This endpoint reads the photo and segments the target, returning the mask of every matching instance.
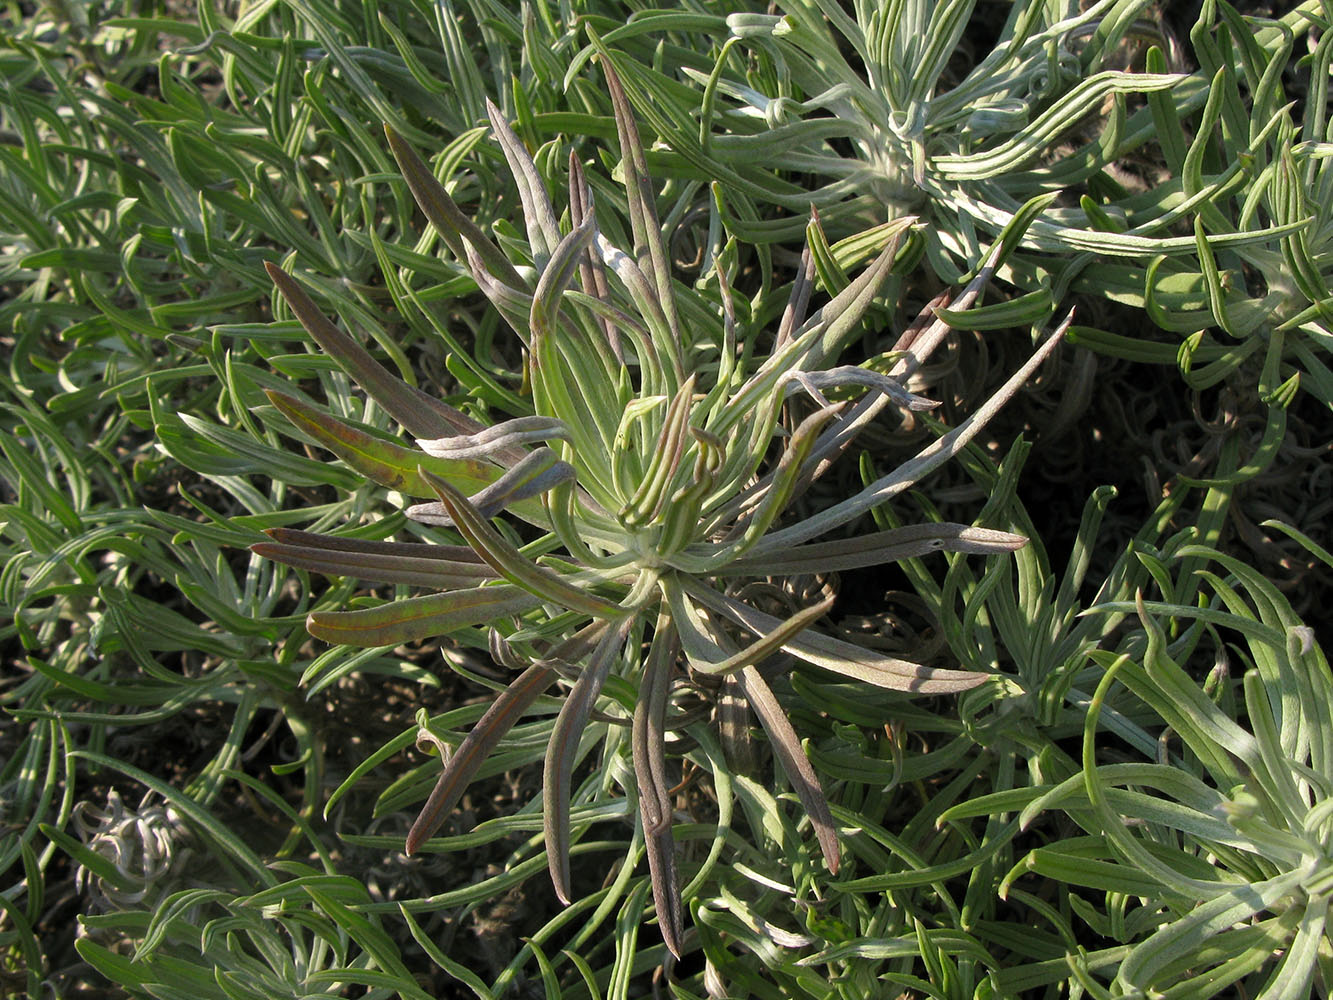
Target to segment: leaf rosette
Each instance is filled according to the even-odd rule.
[[[494,659],[520,672],[452,753],[406,841],[409,854],[421,848],[452,810],[488,755],[542,695],[558,684],[569,689],[551,731],[544,776],[544,826],[551,876],[560,899],[570,901],[570,788],[582,738],[610,676],[619,674],[638,690],[631,723],[634,789],[663,937],[673,954],[683,953],[683,922],[672,835],[673,798],[666,759],[671,685],[681,674],[710,675],[749,702],[808,816],[831,872],[839,868],[838,840],[829,805],[793,727],[760,667],[776,654],[868,684],[922,695],[959,693],[987,680],[986,673],[933,667],[868,651],[816,628],[834,597],[779,617],[741,597],[746,580],[820,576],[943,550],[981,554],[1009,552],[1026,543],[1020,535],[961,524],[929,524],[821,541],[906,489],[955,455],[1033,372],[1061,337],[1063,326],[973,415],[865,490],[799,520],[791,505],[886,407],[927,410],[935,405],[904,385],[948,331],[943,321],[926,315],[887,371],[837,363],[888,278],[911,218],[881,228],[878,255],[820,308],[809,312],[818,270],[807,247],[775,336],[747,324],[763,311],[733,297],[726,262],[736,260],[732,244],[716,255],[716,299],[674,281],[634,116],[618,80],[606,67],[619,138],[631,245],[620,247],[600,228],[581,162],[571,156],[565,226],[532,157],[496,107],[488,105],[491,126],[517,183],[525,218],[528,258],[517,263],[467,218],[429,168],[392,128],[388,142],[418,205],[521,341],[531,411],[487,426],[392,375],[326,317],[293,277],[270,264],[276,287],[308,332],[417,442],[412,449],[338,420],[291,396],[271,392],[271,400],[303,433],[376,482],[424,501],[407,508],[408,517],[457,532],[463,545],[410,544],[278,529],[254,551],[297,568],[435,591],[367,609],[310,614],[308,631],[329,642],[378,647],[487,626]],[[1013,240],[1003,236],[982,272],[954,301],[960,309],[974,302]],[[495,521],[504,514],[526,522],[527,544]],[[823,246],[817,219],[809,226],[813,244]]]

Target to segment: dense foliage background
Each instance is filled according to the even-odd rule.
[[[194,6],[145,0],[0,9],[0,606],[0,993],[66,997],[529,996],[1327,996],[1333,987],[1333,690],[1325,658],[1332,579],[1333,138],[1327,121],[1333,42],[1329,5],[961,0],[783,0],[771,6],[705,0],[667,9],[592,0],[291,0]],[[759,348],[770,349],[810,231],[815,306],[828,301],[886,244],[885,223],[918,217],[842,361],[883,372],[918,315],[952,328],[909,387],[943,404],[929,413],[883,413],[801,501],[800,517],[857,492],[982,407],[1072,305],[1076,316],[1065,342],[956,460],[866,516],[857,531],[942,519],[1020,533],[1031,543],[1012,555],[937,554],[753,592],[781,604],[839,595],[822,626],[870,651],[994,675],[965,695],[913,698],[776,658],[768,678],[825,789],[843,847],[840,871],[829,873],[804,810],[756,725],[747,761],[729,758],[708,721],[727,710],[721,687],[696,676],[672,689],[671,800],[686,913],[684,958],[673,962],[656,924],[626,731],[636,678],[603,691],[573,780],[572,906],[560,905],[545,875],[540,766],[561,701],[545,695],[497,747],[437,839],[409,859],[403,837],[441,769],[417,726],[455,748],[513,673],[488,655],[485,631],[359,650],[310,638],[307,615],[404,599],[418,590],[292,570],[249,552],[274,527],[439,542],[452,536],[407,519],[404,501],[295,432],[264,391],[293,392],[387,440],[397,425],[298,324],[263,267],[279,264],[394,373],[486,423],[532,408],[517,339],[410,195],[381,125],[416,148],[465,214],[515,258],[535,257],[521,199],[486,116],[494,100],[561,207],[570,152],[587,172],[604,232],[631,231],[606,66],[622,79],[640,131],[673,280],[720,304],[723,273]],[[1004,255],[982,301],[950,308],[993,251]]]

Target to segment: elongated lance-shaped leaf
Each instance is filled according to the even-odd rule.
[[[534,451],[489,486],[474,494],[469,501],[484,518],[494,517],[512,504],[541,494],[564,482],[574,480],[576,473],[574,468],[558,458],[552,449],[543,447]],[[406,511],[407,516],[423,523],[451,527],[454,521],[442,503],[412,505]]]
[[[896,658],[876,655],[856,645],[812,630],[807,629],[781,645],[784,652],[831,672],[880,687],[918,694],[945,694],[966,691],[984,682],[990,675],[981,672],[933,667]],[[682,586],[689,595],[711,610],[724,615],[759,636],[768,635],[781,624],[781,620],[701,584],[682,578]]]
[[[890,272],[899,248],[915,219],[908,217],[899,221],[902,227],[895,230],[883,251],[865,270],[869,273],[863,286],[857,278],[827,306],[819,312],[826,325],[817,349],[812,349],[802,366],[808,368],[822,368],[828,359],[836,359],[841,353],[847,341],[856,330]],[[857,287],[857,293],[843,300],[843,294]],[[838,308],[829,310],[837,302]]]
[[[663,241],[655,206],[655,197],[633,111],[619,79],[608,59],[602,59],[601,64],[611,96],[621,150],[623,171],[635,248],[640,267],[647,271],[655,287],[656,296],[676,345],[673,354],[679,354],[680,328],[671,276],[672,270]]]
[[[729,654],[719,645],[706,615],[702,613],[685,590],[684,583],[677,573],[667,573],[659,579],[658,584],[665,598],[683,650],[689,663],[693,666],[707,669],[726,660]]]
[[[779,349],[787,344],[792,338],[794,331],[802,326],[805,320],[811,295],[814,287],[815,265],[811,251],[809,235],[807,236],[796,278],[793,283],[789,297],[779,324],[778,333],[775,340],[775,349]],[[818,225],[818,214],[811,206],[811,220],[807,228],[807,232]]]
[[[411,434],[424,437],[442,437],[458,433],[473,433],[481,429],[482,425],[417,388],[409,385],[383,367],[358,343],[329,320],[293,278],[271,262],[265,262],[266,271],[300,323],[322,349],[341,364],[356,383]]]
[[[405,854],[413,855],[452,812],[478,769],[495,746],[522,716],[535,700],[555,682],[557,675],[554,669],[534,664],[526,670],[502,692],[445,764],[444,770],[409,832],[405,844]]]
[[[669,615],[659,614],[642,676],[632,724],[631,748],[655,907],[663,939],[671,953],[680,959],[683,951],[683,911],[675,862],[670,789],[665,760],[665,724],[672,665],[676,658],[678,645]]]
[[[684,369],[678,341],[668,328],[666,318],[649,279],[633,259],[611,243],[603,234],[598,233],[594,243],[597,258],[619,278],[632,299],[649,331],[650,350],[645,355],[656,360],[656,365],[644,374],[646,387],[650,373],[657,378],[665,378],[673,389],[684,380]]]
[[[617,358],[620,365],[624,366],[621,332],[627,333],[633,338],[638,354],[641,395],[647,396],[661,394],[662,377],[658,349],[652,341],[648,330],[638,319],[609,301],[591,297],[572,288],[566,297],[595,316],[607,332],[613,357]],[[601,284],[605,285],[605,268],[599,251],[593,255],[595,272],[601,276]]]
[[[692,373],[668,405],[660,434],[642,482],[634,495],[618,513],[618,518],[626,527],[633,528],[652,520],[661,510],[684,452],[696,377]]]
[[[331,551],[362,554],[372,554],[390,557],[398,556],[483,565],[481,558],[469,547],[381,541],[361,539],[349,536],[319,533],[283,527],[265,529],[266,534],[275,542],[281,545],[311,547]]]
[[[593,211],[591,190],[586,181],[582,165],[575,150],[571,148],[569,156],[569,204],[572,225],[577,229]],[[609,304],[610,292],[603,265],[596,259],[591,250],[587,250],[579,261],[580,287],[589,298]],[[614,356],[623,364],[624,358],[618,331],[608,316],[598,314],[597,319]]]
[[[508,124],[499,108],[487,97],[486,110],[493,129],[517,185],[531,252],[538,270],[543,272],[561,237],[557,217],[544,183],[531,157],[523,143]]]
[[[481,765],[497,745],[528,709],[560,676],[553,663],[564,663],[580,659],[599,641],[606,627],[604,623],[596,622],[587,626],[549,651],[548,657],[531,665],[502,692],[447,761],[435,787],[410,830],[405,845],[405,852],[410,855],[416,852],[452,812]]]
[[[548,416],[531,415],[511,419],[485,428],[474,434],[456,435],[435,439],[417,439],[418,446],[428,454],[443,458],[455,459],[491,457],[497,449],[551,440],[568,440],[568,430],[562,421]]]
[[[913,458],[856,495],[791,527],[771,533],[756,546],[756,554],[782,551],[851,521],[902,492],[960,452],[985,425],[1022,386],[1056,347],[1070,327],[1074,315],[1072,309],[1057,329],[992,397],[957,427],[926,447]]]
[[[312,612],[307,619],[307,629],[311,635],[324,641],[364,647],[394,645],[447,634],[458,629],[486,623],[506,617],[520,615],[539,606],[540,600],[521,588],[509,585],[475,587],[395,601],[374,608],[348,612]]]
[[[714,571],[718,576],[739,575],[761,576],[826,572],[854,569],[921,556],[934,551],[948,551],[975,554],[994,554],[1018,550],[1028,543],[1026,537],[1012,533],[952,523],[929,523],[908,526],[872,534],[801,546],[768,555],[738,559]]]
[[[543,793],[544,802],[543,823],[549,870],[557,897],[566,905],[571,903],[569,854],[570,824],[570,788],[572,773],[577,761],[579,743],[593,708],[614,663],[623,648],[625,639],[634,621],[631,617],[615,629],[609,629],[596,646],[565,701],[553,727],[544,764]]]
[[[440,590],[470,587],[495,578],[496,574],[468,547],[361,541],[286,529],[271,529],[267,532],[276,541],[251,545],[251,552],[287,565],[332,576],[349,576],[357,579],[429,587]]]
[[[527,326],[531,308],[532,294],[524,288],[508,285],[491,274],[480,257],[469,245],[466,249],[468,263],[478,287],[509,325],[526,347],[529,340]]]
[[[738,363],[737,350],[737,331],[735,299],[728,274],[726,261],[735,258],[729,255],[729,251],[734,241],[729,239],[727,245],[714,261],[714,272],[718,281],[720,302],[722,307],[723,335],[717,373],[715,379],[717,389],[724,393],[729,390],[732,383],[732,376]],[[712,412],[711,404],[707,411]]]
[[[291,396],[267,389],[266,395],[276,408],[299,430],[336,455],[357,471],[380,484],[410,496],[431,496],[433,491],[420,476],[418,469],[423,465],[437,475],[447,476],[472,493],[482,489],[501,477],[500,467],[468,459],[441,459],[424,456],[418,451],[402,447],[349,425],[320,409]],[[535,523],[544,523],[544,514],[539,505],[528,505],[522,515],[528,520],[539,518]]]
[[[836,874],[840,865],[839,843],[833,819],[819,779],[804,752],[797,735],[780,704],[756,667],[747,665],[737,675],[744,694],[768,735],[775,754],[810,819],[830,872]]]
[[[586,263],[588,251],[596,236],[596,218],[591,213],[554,247],[549,258],[545,263],[532,302],[529,320],[533,339],[549,334],[555,328],[564,291],[571,285],[581,263]]]
[[[529,560],[489,525],[472,504],[448,482],[423,470],[423,477],[435,490],[457,528],[483,559],[503,577],[543,599],[573,610],[599,618],[617,620],[628,614],[627,610],[565,581],[555,573]]]
[[[468,262],[468,248],[485,264],[486,269],[500,281],[516,289],[527,289],[528,285],[499,248],[462,211],[412,148],[396,131],[386,125],[385,132],[392,152],[416,202],[460,262]]]

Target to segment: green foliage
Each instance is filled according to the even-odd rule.
[[[74,995],[113,982],[132,997],[640,995],[798,997],[1326,996],[1330,981],[1327,923],[1329,685],[1316,610],[1331,578],[1317,457],[1292,465],[1293,449],[1328,437],[1328,5],[1203,3],[1193,26],[1174,4],[702,2],[684,8],[578,0],[156,5],[109,2],[0,10],[0,995]],[[1001,363],[1077,299],[1067,342],[1107,355],[1091,392],[1223,416],[1189,466],[1137,515],[1132,490],[1062,477],[1054,499],[1040,484],[1063,461],[1049,375],[995,412],[1032,367]],[[427,812],[455,817],[404,856],[407,817],[448,777]],[[1144,460],[1163,481],[1196,444],[1167,435]],[[1270,582],[1237,555],[1258,537],[1287,557]],[[892,688],[931,671],[971,690],[937,698]]]
[[[280,529],[253,551],[310,571],[446,588],[435,594],[356,611],[311,614],[307,628],[321,639],[364,646],[386,645],[484,627],[496,659],[521,671],[448,760],[406,843],[413,854],[456,807],[472,778],[509,729],[562,677],[572,687],[553,725],[545,759],[544,830],[555,893],[570,903],[571,779],[587,744],[590,717],[613,674],[634,690],[630,747],[634,783],[624,793],[637,801],[663,939],[678,958],[684,950],[665,745],[671,688],[711,677],[754,709],[811,822],[831,873],[839,869],[838,839],[821,785],[758,664],[778,652],[863,683],[921,694],[966,691],[987,677],[872,654],[811,627],[831,608],[832,598],[800,608],[801,579],[932,551],[1003,552],[1023,546],[1022,536],[952,524],[897,529],[822,543],[801,544],[848,523],[933,470],[962,448],[1059,340],[1059,331],[974,418],[855,496],[779,529],[780,516],[886,403],[919,412],[934,405],[871,368],[836,365],[893,264],[904,225],[885,231],[888,244],[865,270],[807,319],[815,268],[809,249],[776,333],[767,334],[737,307],[727,270],[737,251],[730,244],[715,263],[715,297],[673,283],[635,122],[617,77],[608,68],[633,245],[628,253],[602,234],[580,161],[570,158],[568,226],[563,230],[536,164],[493,104],[490,121],[520,190],[528,245],[508,240],[515,261],[466,219],[429,169],[391,128],[388,141],[421,208],[521,340],[532,413],[485,426],[398,380],[321,315],[297,282],[271,267],[278,288],[309,333],[411,434],[429,458],[413,470],[410,452],[270,394],[279,409],[354,467],[388,487],[438,499],[407,508],[409,518],[457,530],[467,547],[363,542]],[[774,616],[742,598],[745,578],[791,577],[788,614]],[[515,512],[549,532],[520,547],[488,520],[510,505],[540,495],[541,506]],[[861,387],[859,406],[828,402],[823,389]],[[792,390],[802,388],[816,407],[801,417]]]
[[[706,24],[692,14],[662,15],[662,28],[704,34],[710,58],[704,66],[629,60],[593,33],[593,47],[613,62],[666,145],[694,168],[722,183],[709,223],[750,240],[790,239],[806,205],[814,205],[835,236],[911,213],[924,219],[915,250],[946,283],[976,271],[989,240],[1031,199],[1044,198],[1005,274],[1027,294],[955,317],[961,326],[986,327],[1045,322],[1070,289],[1142,307],[1162,329],[1183,335],[1178,362],[1190,385],[1204,388],[1228,377],[1269,343],[1318,398],[1329,404],[1328,280],[1321,250],[1328,238],[1327,103],[1318,84],[1329,67],[1328,21],[1318,0],[1305,2],[1276,20],[1243,17],[1224,0],[1209,0],[1189,35],[1198,69],[1187,73],[1180,45],[1150,0],[1105,0],[1092,4],[1027,0],[1010,5],[1000,25],[987,5],[906,0],[892,4],[783,0],[775,13],[739,12]],[[1081,344],[1119,356],[1174,361],[1178,356],[1094,327],[1078,334]],[[1262,378],[1259,395],[1281,412],[1291,371]],[[989,51],[972,51],[962,39],[999,28]],[[764,205],[781,206],[787,216],[771,219]],[[1203,334],[1212,327],[1225,333],[1220,342]]]
[[[1175,544],[1167,562],[1197,559],[1224,571],[1200,570],[1207,593],[1196,606],[1166,601],[1106,601],[1088,610],[1094,616],[1136,615],[1141,626],[1117,645],[1088,653],[1100,676],[1084,723],[1081,767],[1065,779],[992,799],[989,809],[1018,810],[1018,826],[1027,827],[1045,810],[1061,809],[1084,833],[1050,842],[1024,855],[1001,883],[1002,894],[1034,874],[1076,888],[1065,895],[1074,916],[1097,934],[1124,942],[1113,951],[1117,968],[1107,969],[1095,951],[1074,958],[1076,977],[1095,995],[1132,995],[1172,989],[1184,995],[1214,996],[1244,979],[1247,994],[1269,998],[1309,996],[1316,976],[1328,976],[1324,942],[1327,907],[1329,707],[1333,681],[1312,629],[1300,623],[1281,594],[1252,568],[1207,546]],[[1113,710],[1122,721],[1119,732],[1138,732],[1139,760],[1099,746],[1107,742],[1104,716]],[[1199,657],[1214,664],[1203,686],[1182,665]],[[978,800],[946,814],[946,819],[977,813],[986,806]],[[1243,665],[1242,678],[1230,674],[1233,656]]]

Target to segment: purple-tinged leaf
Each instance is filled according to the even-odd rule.
[[[989,679],[986,673],[945,668],[934,668],[901,659],[877,655],[859,646],[812,630],[807,629],[781,646],[785,652],[814,665],[846,677],[884,688],[922,695],[956,693],[973,688]],[[759,636],[768,635],[781,624],[781,620],[704,586],[685,580],[684,584],[688,594],[710,609],[724,615]]]
[[[447,634],[456,630],[522,614],[539,606],[540,601],[521,588],[509,585],[494,585],[458,590],[395,601],[374,608],[348,612],[312,612],[307,619],[307,630],[313,636],[329,643],[365,647],[394,645]]]
[[[275,541],[251,546],[251,552],[290,566],[331,576],[344,576],[387,583],[399,583],[445,590],[470,587],[495,578],[495,573],[468,547],[366,541],[285,529],[271,529],[267,532]]]
[[[580,660],[599,641],[605,630],[605,624],[598,622],[587,626],[552,649],[548,658],[531,665],[502,692],[447,761],[436,785],[409,832],[405,847],[406,854],[414,854],[452,812],[481,765],[497,745],[528,709],[560,676],[552,664]]]
[[[355,470],[382,485],[410,496],[429,496],[432,492],[416,471],[422,460],[421,453],[387,441],[347,424],[325,411],[282,393],[266,389],[268,399],[295,427],[343,460]],[[459,462],[448,474],[461,477],[473,489],[479,489],[499,477],[499,469],[476,462]]]
[[[533,297],[529,320],[531,334],[534,339],[551,333],[555,329],[564,292],[572,283],[581,262],[586,262],[588,251],[596,236],[596,217],[589,214],[581,224],[559,242],[546,262]]]
[[[566,905],[571,903],[569,854],[570,840],[570,797],[572,773],[577,762],[579,743],[597,699],[633,622],[629,618],[619,628],[607,631],[594,650],[588,662],[578,673],[578,678],[560,710],[552,730],[544,763],[543,794],[544,799],[543,824],[549,871],[557,897]]]
[[[576,229],[593,213],[592,194],[576,151],[571,148],[569,156],[569,199],[571,222]],[[590,299],[609,304],[610,291],[603,266],[588,248],[584,253],[579,262],[580,287]],[[598,321],[614,356],[623,364],[624,360],[618,330],[606,316],[598,315]]]
[[[440,777],[409,832],[405,844],[405,853],[414,854],[452,812],[481,765],[499,742],[518,721],[527,710],[557,679],[555,669],[535,664],[528,668],[500,694],[446,763]]]
[[[558,222],[549,194],[531,156],[521,140],[505,120],[499,108],[487,98],[486,110],[493,129],[517,185],[529,240],[529,246],[539,270],[544,270],[561,238]]]
[[[629,293],[643,320],[651,332],[647,356],[656,359],[656,371],[674,375],[673,386],[678,386],[685,378],[678,342],[668,328],[666,316],[653,286],[638,264],[628,255],[615,246],[599,232],[594,240],[595,258],[616,274]]]
[[[776,697],[755,667],[747,666],[737,675],[745,697],[754,710],[769,737],[773,750],[815,829],[816,836],[830,872],[836,874],[840,865],[840,848],[834,821],[817,775],[802,748],[798,737]]]
[[[645,665],[633,719],[631,745],[654,902],[663,939],[671,953],[680,959],[683,951],[683,912],[675,860],[670,789],[665,760],[665,722],[672,668],[678,647],[669,616],[659,615]]]
[[[776,653],[830,611],[836,598],[831,596],[816,604],[806,608],[779,622],[777,626],[743,649],[715,663],[707,663],[691,658],[691,665],[703,673],[716,674],[730,674],[749,666],[757,666],[770,656]]]
[[[425,215],[460,262],[469,262],[469,248],[484,264],[485,268],[502,282],[517,289],[527,289],[527,284],[500,249],[460,209],[424,162],[399,134],[386,124],[385,130],[391,150],[414,198]]]
[[[646,268],[652,280],[656,298],[666,319],[667,327],[674,339],[673,355],[679,355],[680,328],[675,306],[675,294],[672,285],[672,269],[662,240],[661,229],[655,207],[655,195],[632,108],[620,81],[608,59],[601,62],[611,97],[621,151],[623,172],[635,249],[640,268]]]
[[[460,432],[471,433],[482,428],[475,421],[416,387],[408,385],[381,365],[358,343],[329,320],[295,280],[283,270],[270,262],[265,262],[266,270],[293,313],[320,347],[341,364],[358,385],[411,434],[426,437],[441,437]]]
[[[794,331],[802,326],[805,320],[812,291],[814,287],[815,265],[808,238],[803,249],[800,265],[781,319],[774,346],[775,350],[785,347],[792,339]],[[810,226],[818,226],[818,218],[812,206],[812,216]]]
[[[265,529],[265,533],[278,544],[313,547],[333,551],[360,553],[371,553],[389,556],[399,555],[459,562],[470,562],[480,565],[483,561],[467,546],[452,546],[367,540],[343,535],[324,534],[283,527]]]
[[[384,440],[347,424],[328,413],[293,397],[266,389],[266,394],[273,404],[299,430],[339,457],[355,470],[380,484],[409,496],[430,496],[435,492],[421,477],[419,470],[423,467],[435,475],[448,478],[470,493],[483,491],[504,476],[498,466],[467,459],[440,459]],[[547,524],[546,512],[540,503],[529,499],[513,502],[513,512],[530,523],[542,526]],[[520,461],[530,453],[519,450],[519,457],[508,461]]]
[[[921,556],[934,551],[948,551],[975,554],[991,554],[1018,550],[1028,543],[1024,536],[1007,532],[952,523],[930,523],[904,527],[857,537],[799,546],[769,555],[745,557],[715,570],[718,576],[743,575],[761,576],[815,573],[854,569]]]
[[[833,426],[824,431],[807,461],[798,489],[803,490],[824,474],[837,458],[845,452],[857,435],[895,401],[889,396],[871,393],[861,399]],[[890,375],[905,385],[908,379],[943,341],[950,328],[934,314],[933,309],[948,302],[951,294],[947,290],[935,297],[908,326],[895,344],[891,352],[905,355],[891,368]],[[963,293],[969,302],[975,301],[994,272],[984,267],[981,273]]]
[[[563,422],[551,417],[532,415],[507,420],[468,435],[456,435],[435,439],[417,439],[417,445],[429,455],[450,459],[492,458],[496,449],[517,446],[556,439],[568,440],[568,431]]]
[[[531,346],[528,324],[533,296],[522,287],[508,285],[492,276],[486,269],[485,265],[469,245],[467,249],[467,260],[479,289],[483,293],[514,331],[525,346]]]
[[[897,241],[889,246],[842,291],[826,304],[799,329],[788,344],[774,351],[730,398],[722,409],[720,419],[709,427],[721,435],[732,426],[750,418],[757,406],[770,395],[795,367],[816,368],[829,343],[850,332],[868,307],[891,270]]]
[[[1064,337],[1073,319],[1072,309],[1062,323],[1019,369],[979,408],[958,426],[924,448],[913,458],[857,494],[793,526],[771,533],[756,546],[756,554],[784,551],[802,542],[852,521],[902,492],[960,452],[1019,390]]]
[[[797,384],[821,406],[830,405],[822,393],[823,389],[846,385],[856,385],[875,390],[890,398],[892,402],[905,409],[916,412],[937,408],[940,403],[907,391],[899,381],[881,373],[857,366],[847,365],[816,372],[794,371],[788,373],[786,391],[788,395]]]

